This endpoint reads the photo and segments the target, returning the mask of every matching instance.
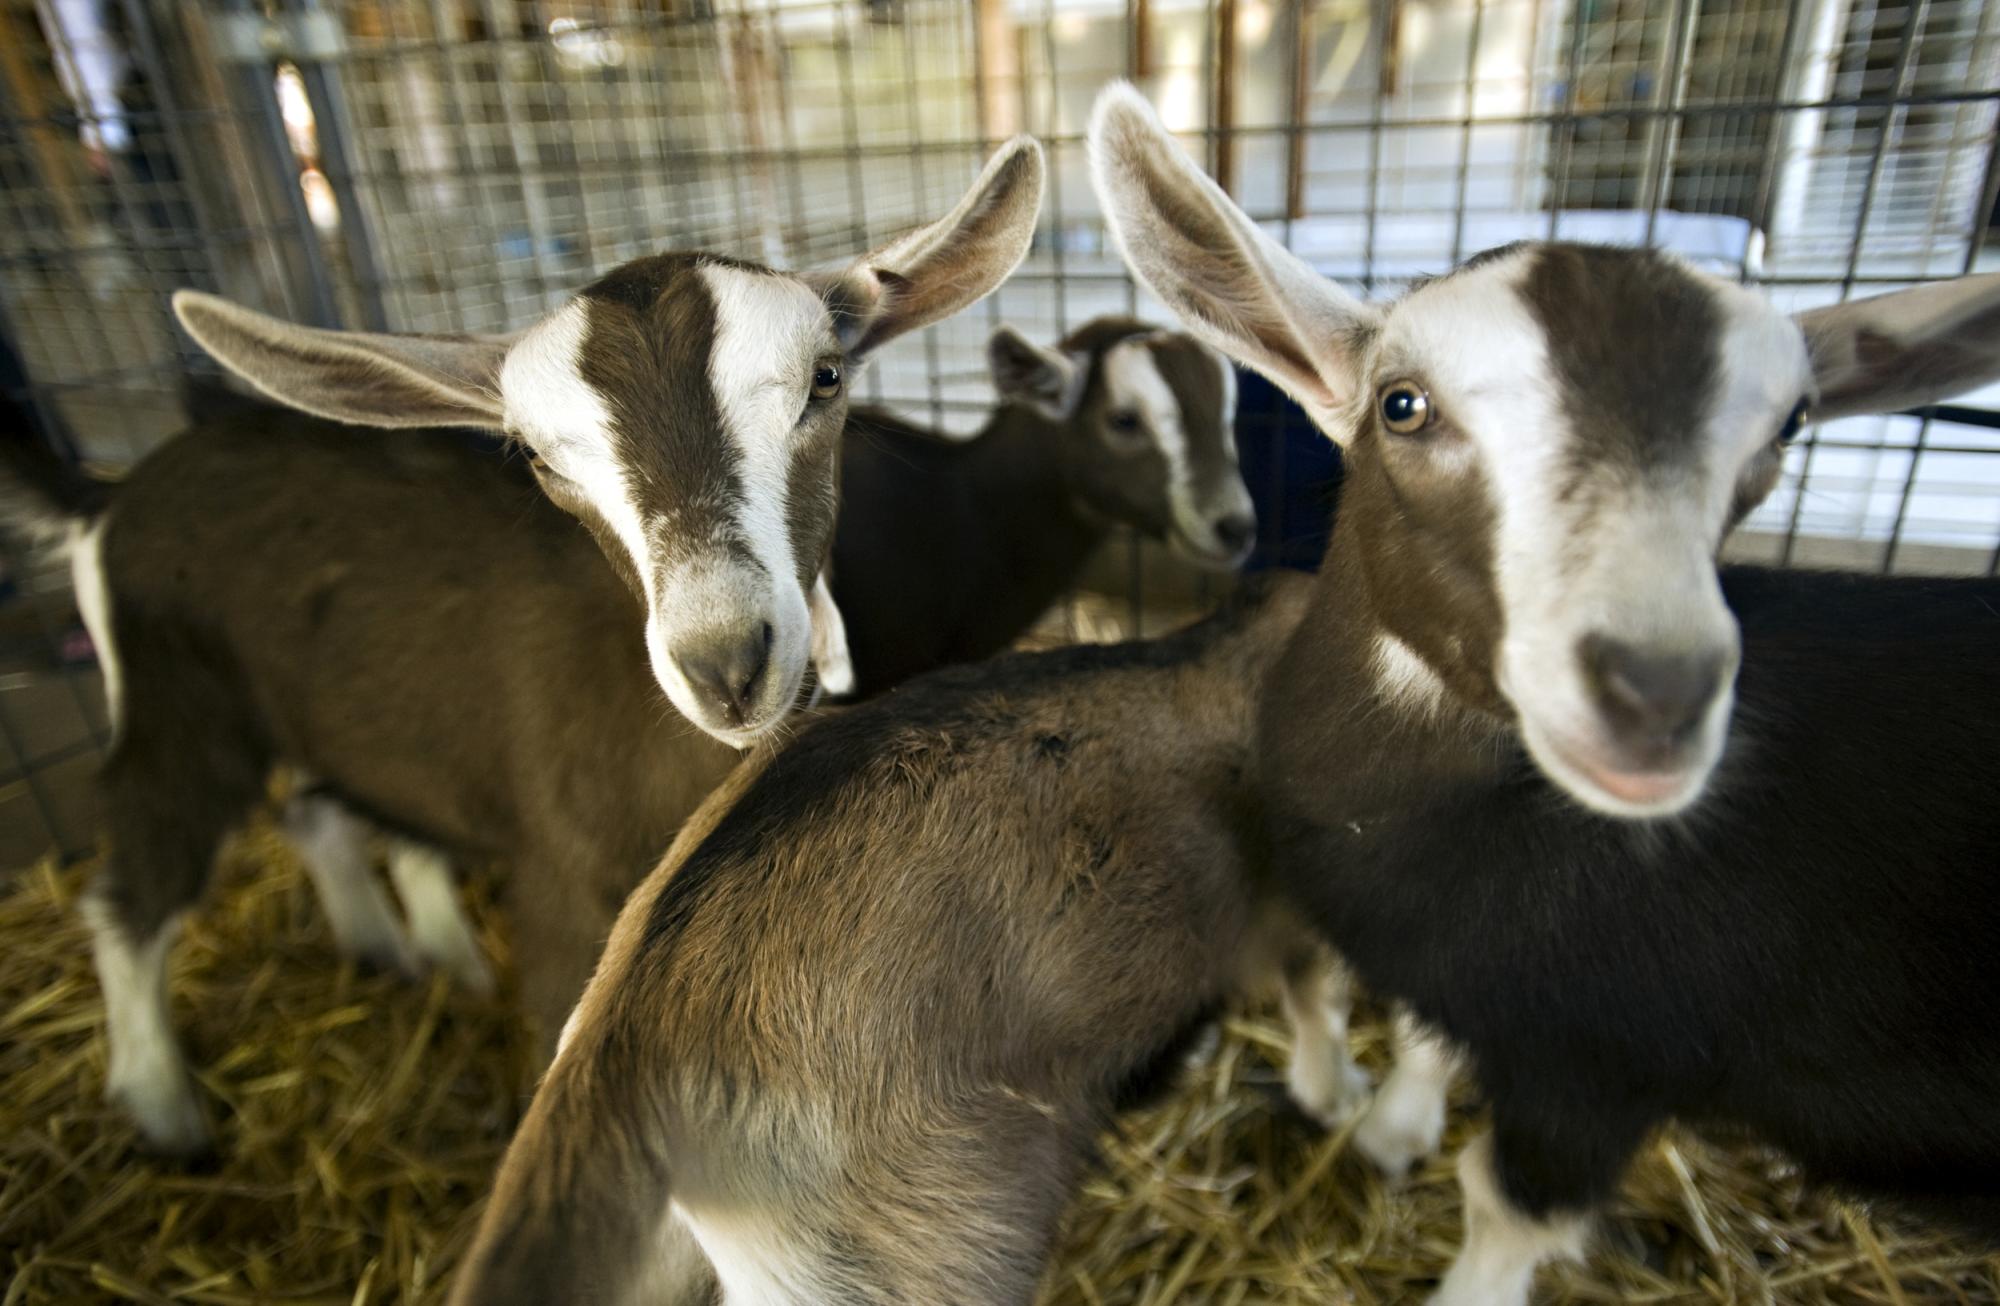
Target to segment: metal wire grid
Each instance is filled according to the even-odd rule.
[[[188,359],[163,310],[175,285],[211,287],[299,319],[398,329],[508,330],[596,272],[660,246],[706,247],[801,267],[848,255],[948,206],[994,142],[1019,129],[1042,137],[1053,165],[1043,230],[1027,266],[982,308],[895,349],[870,373],[870,396],[956,430],[974,426],[987,405],[983,337],[1002,318],[1048,340],[1100,311],[1153,311],[1109,252],[1088,184],[1081,134],[1093,94],[1107,77],[1133,76],[1246,208],[1323,269],[1382,296],[1479,248],[1522,236],[1557,235],[1665,244],[1800,306],[1975,268],[1995,201],[2000,13],[1976,0],[1675,0],[852,0],[719,0],[581,5],[554,0],[223,0],[172,6],[141,0],[0,0],[0,315],[29,367],[28,398],[103,462],[127,462],[177,422],[172,379]],[[1912,417],[1850,420],[1812,432],[1738,548],[1750,556],[1902,569],[1994,571],[2000,560],[2000,443],[1984,425]],[[1136,628],[1147,591],[1173,570],[1133,542],[1118,566]],[[0,732],[11,742],[17,799],[47,762],[0,694]],[[124,94],[91,97],[78,70],[107,51]],[[75,849],[83,835],[36,800],[52,841]]]

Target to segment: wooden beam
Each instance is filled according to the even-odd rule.
[[[1216,10],[1214,101],[1210,123],[1214,134],[1213,177],[1226,193],[1235,195],[1235,144],[1237,40],[1237,0],[1217,0]]]
[[[44,78],[35,67],[30,52],[47,49],[37,23],[23,23],[16,5],[0,0],[0,79],[4,81],[13,112],[25,126],[31,150],[45,192],[67,243],[73,250],[91,243],[87,237],[91,222],[77,195],[79,175],[86,175],[82,142],[51,124],[49,103],[43,94]]]
[[[976,0],[975,32],[976,78],[979,100],[979,128],[983,141],[1003,140],[1019,133],[1023,119],[1019,107],[1022,101],[1016,35],[1006,0]]]
[[[1151,0],[1129,0],[1128,20],[1130,29],[1129,71],[1134,80],[1149,77],[1152,72],[1152,19]]]
[[[1296,220],[1306,215],[1306,165],[1308,156],[1309,138],[1306,128],[1309,116],[1313,65],[1313,35],[1311,0],[1292,0],[1294,55],[1291,73],[1290,102],[1290,134],[1287,141],[1287,172],[1286,211],[1288,218]]]

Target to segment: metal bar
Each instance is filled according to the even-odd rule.
[[[588,187],[585,183],[581,166],[581,150],[572,138],[567,151],[571,180],[577,195],[577,218],[573,231],[582,265],[588,275],[606,270],[598,265],[592,232],[593,224]],[[573,128],[580,120],[573,110],[567,82],[551,41],[543,40],[537,43],[540,64],[544,71],[544,86],[553,91],[559,120],[565,127]],[[535,0],[532,7],[539,35],[546,35],[554,30],[548,7],[539,0]]]
[[[1934,421],[1943,420],[2000,430],[2000,414],[1971,409],[1957,405],[1935,405],[1920,411],[1920,425],[1900,492],[1897,510],[1882,560],[1883,574],[1893,573],[1901,546],[1909,507]],[[1989,148],[1979,195],[1981,200],[1973,215],[1973,232],[1969,233],[1960,269],[1961,276],[1974,270],[1983,243],[1979,234],[2000,202],[2000,131],[1996,131]]]
[[[1670,116],[1654,120],[1649,129],[1648,155],[1651,165],[1643,197],[1646,214],[1643,245],[1653,247],[1660,210],[1667,201],[1679,137],[1679,112],[1686,99],[1686,86],[1696,27],[1696,0],[1680,0],[1675,9],[1675,23],[1668,75],[1656,95],[1664,95]]]
[[[1574,114],[1577,97],[1577,79],[1580,73],[1583,46],[1586,32],[1583,9],[1579,6],[1570,10],[1571,35],[1563,73],[1563,102],[1565,110],[1552,125],[1561,125],[1564,129],[1557,136],[1557,165],[1552,178],[1546,239],[1555,240],[1559,233],[1561,215],[1567,204],[1567,195],[1573,158],[1575,127],[1583,119]]]
[[[1485,10],[1484,0],[1474,0],[1463,83],[1464,109],[1456,178],[1456,198],[1450,260],[1455,267],[1464,257],[1464,237],[1476,96],[1478,52],[1481,43]]]
[[[1883,110],[1882,126],[1873,150],[1867,180],[1863,190],[1841,286],[1840,299],[1844,302],[1853,292],[1864,246],[1867,224],[1873,210],[1902,97],[1907,94],[1920,32],[1929,8],[1929,0],[1911,0],[1905,12],[1905,26],[1896,56],[1892,96]],[[1798,484],[1780,554],[1780,566],[1789,566],[1795,554],[1799,526],[1818,437],[1817,424],[1806,433]]]
[[[201,237],[200,246],[207,264],[207,286],[219,289],[222,284],[223,260],[212,236],[218,225],[195,174],[196,155],[183,128],[186,115],[179,102],[173,78],[169,76],[154,30],[154,14],[139,0],[119,0],[134,53],[147,80],[149,90],[159,107],[158,113],[174,164]]]
[[[1214,178],[1226,194],[1236,194],[1235,114],[1236,104],[1237,28],[1236,0],[1215,0],[1214,13],[1213,101],[1211,116],[1214,152]]]
[[[1042,37],[1048,96],[1043,118],[1050,130],[1042,137],[1047,156],[1048,169],[1046,186],[1051,237],[1049,244],[1056,319],[1059,335],[1066,335],[1069,329],[1067,297],[1067,271],[1064,246],[1066,241],[1060,146],[1052,142],[1059,119],[1056,91],[1060,82],[1054,34],[1054,0],[1042,0]]]
[[[1388,102],[1396,90],[1397,57],[1393,45],[1399,38],[1399,25],[1395,20],[1397,0],[1376,0],[1375,19],[1378,41],[1378,77],[1376,93],[1371,102],[1367,196],[1365,215],[1363,263],[1361,282],[1364,292],[1373,291],[1375,283],[1375,263],[1383,144]]]
[[[264,164],[281,193],[285,210],[300,238],[296,249],[305,274],[304,302],[310,324],[338,328],[340,320],[329,268],[308,212],[298,178],[298,171],[276,98],[273,64],[258,62],[238,65],[236,73],[240,86],[253,107],[256,139],[264,158]]]
[[[13,760],[18,777],[28,792],[32,804],[41,820],[49,842],[61,854],[67,856],[68,848],[50,796],[40,777],[41,768],[32,765],[26,747],[6,705],[6,694],[0,694],[0,736]]]
[[[1768,240],[1776,174],[1785,138],[1783,114],[1774,111],[1766,117],[1766,141],[1753,200],[1748,215],[1752,230],[1752,239],[1746,242],[1739,277],[1744,283],[1750,280],[1753,241]],[[1781,71],[1781,78],[1789,76],[1799,57],[1797,48],[1802,28],[1801,19],[1804,0],[1788,0],[1784,30],[1781,38],[1777,66]],[[1785,85],[1781,81],[1776,89],[1781,94]]]
[[[321,168],[333,192],[340,215],[340,230],[364,325],[372,331],[387,331],[390,325],[382,302],[382,276],[368,223],[352,173],[347,129],[348,115],[337,67],[318,60],[301,60],[296,63],[314,118]],[[323,11],[320,0],[296,0],[302,12]]]
[[[849,145],[847,183],[852,248],[857,254],[869,248],[871,237],[867,216],[854,67],[850,4],[842,3],[836,9],[836,64],[841,90],[843,139]],[[870,368],[867,373],[871,400],[880,404],[882,396],[881,368]]]
[[[508,172],[519,179],[524,215],[529,228],[530,256],[543,299],[565,287],[563,278],[552,273],[548,257],[554,241],[547,196],[540,186],[540,148],[530,131],[507,65],[505,41],[492,40],[495,91],[503,125],[516,166]],[[480,0],[488,30],[496,38],[506,27],[501,0]]]
[[[921,116],[917,106],[919,80],[908,6],[899,12],[899,27],[903,48],[904,94],[906,109],[906,129],[912,141],[921,136]],[[932,426],[943,426],[942,390],[939,375],[941,364],[938,329],[933,325],[922,332]],[[920,207],[927,201],[929,192],[922,154],[912,152],[909,159],[909,172],[914,194]]]

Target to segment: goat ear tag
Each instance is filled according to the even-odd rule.
[[[818,684],[827,694],[842,695],[852,692],[856,684],[842,617],[822,572],[815,581],[809,600],[811,627],[811,658],[815,668]]]

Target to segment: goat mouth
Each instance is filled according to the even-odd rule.
[[[1232,550],[1223,548],[1216,544],[1196,541],[1183,531],[1175,530],[1169,535],[1169,544],[1173,551],[1188,562],[1205,570],[1220,572],[1236,571],[1247,561],[1254,550],[1254,541]]]
[[[1539,740],[1544,757],[1556,763],[1551,778],[1593,806],[1626,817],[1668,815],[1683,808],[1701,791],[1706,772],[1698,748],[1685,748],[1672,765],[1633,764],[1602,747],[1553,733],[1542,733]]]

